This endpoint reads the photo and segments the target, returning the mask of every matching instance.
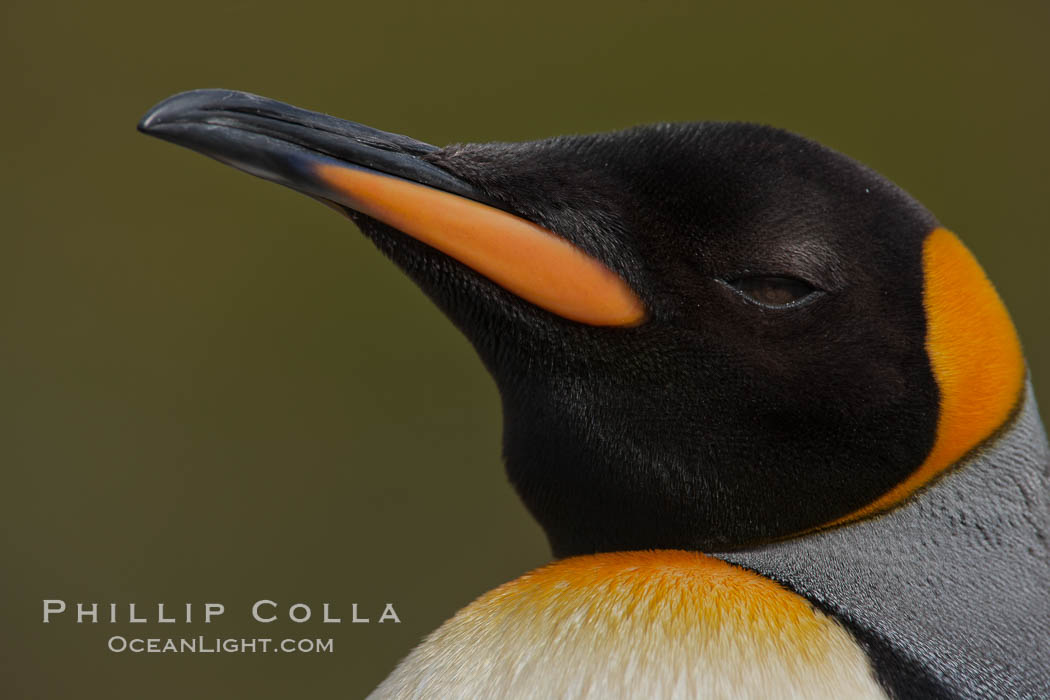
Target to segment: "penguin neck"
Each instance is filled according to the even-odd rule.
[[[929,695],[976,693],[983,696],[1037,696],[1050,685],[1050,601],[1045,592],[1050,589],[1050,452],[1030,382],[1026,383],[1021,406],[1011,423],[944,476],[898,508],[863,521],[753,549],[715,555],[783,583],[845,623],[887,671],[883,681],[911,698],[910,689],[925,688]]]

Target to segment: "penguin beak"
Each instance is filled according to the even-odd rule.
[[[171,97],[152,108],[137,125],[141,132],[184,146],[249,173],[381,221],[455,259],[519,297],[563,318],[595,326],[634,326],[645,320],[645,307],[637,295],[615,272],[565,239],[537,225],[501,209],[475,187],[425,160],[437,148],[419,141],[242,92],[219,90],[196,90]]]

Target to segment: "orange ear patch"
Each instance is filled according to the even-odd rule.
[[[897,504],[961,459],[967,453],[990,436],[1007,421],[1021,397],[1026,369],[1018,336],[1006,309],[991,283],[972,254],[954,234],[942,227],[931,232],[924,243],[923,262],[925,282],[924,297],[927,321],[926,348],[940,393],[940,408],[935,443],[922,465],[906,479],[874,502],[834,524],[862,517]]]

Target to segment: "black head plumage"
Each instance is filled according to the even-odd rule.
[[[632,328],[593,327],[567,321],[511,295],[450,258],[376,221],[356,215],[364,230],[424,288],[471,340],[498,383],[503,398],[505,455],[509,477],[560,555],[641,548],[727,549],[790,535],[830,522],[872,501],[917,467],[933,442],[937,413],[937,389],[924,348],[922,240],[936,224],[931,215],[895,185],[838,153],[782,130],[747,124],[698,123],[641,127],[622,132],[510,144],[456,145],[427,154],[425,159],[467,182],[499,206],[566,237],[622,275],[645,301],[648,321]]]

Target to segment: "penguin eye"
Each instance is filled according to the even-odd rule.
[[[786,307],[797,303],[819,291],[807,282],[795,278],[780,276],[746,276],[727,281],[727,284],[744,296],[761,305],[771,307]]]

